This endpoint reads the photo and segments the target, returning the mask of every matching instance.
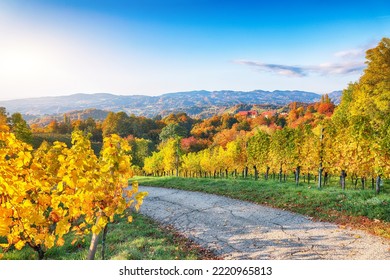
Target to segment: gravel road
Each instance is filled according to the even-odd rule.
[[[140,190],[149,192],[141,208],[140,212],[166,225],[170,225],[203,247],[210,249],[225,259],[256,259],[271,260],[278,259],[311,260],[322,259],[331,260],[335,259],[352,260],[357,259],[370,260],[390,260],[390,240],[383,239],[357,230],[343,229],[334,224],[321,222],[313,222],[309,217],[285,211],[215,195],[171,189],[142,186]]]

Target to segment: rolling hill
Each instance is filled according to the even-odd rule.
[[[123,111],[129,114],[142,115],[148,117],[152,117],[158,115],[164,115],[181,111],[193,116],[207,117],[208,115],[217,113],[235,105],[244,104],[252,105],[257,104],[262,104],[282,106],[294,101],[309,103],[320,100],[320,95],[312,92],[298,91],[282,91],[278,90],[272,91],[255,90],[250,92],[225,90],[219,91],[194,91],[171,93],[156,96],[134,95],[115,95],[107,93],[84,94],[80,93],[67,96],[32,98],[4,101],[0,101],[0,107],[5,107],[7,111],[11,113],[18,112],[28,116],[29,119],[39,116],[61,114],[77,110],[94,109],[117,112]]]

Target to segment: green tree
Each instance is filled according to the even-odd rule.
[[[185,137],[187,133],[185,129],[181,125],[172,123],[173,124],[169,124],[163,128],[159,136],[160,140],[164,142],[172,138]]]
[[[132,137],[132,138],[128,140],[130,146],[132,147],[131,152],[132,160],[132,164],[141,168],[144,166],[144,160],[151,155],[152,143],[152,141],[147,139],[140,138],[136,138]]]
[[[164,118],[162,121],[168,125],[171,124],[175,124],[179,125],[182,129],[181,133],[185,134],[181,136],[184,137],[188,137],[193,125],[197,122],[197,121],[188,116],[185,112],[181,112],[176,114],[171,114]]]
[[[11,130],[19,140],[20,140],[27,143],[31,143],[32,139],[32,134],[31,130],[26,121],[25,121],[20,113],[15,113],[11,115],[10,120],[10,124]]]

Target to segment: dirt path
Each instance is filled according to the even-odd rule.
[[[140,189],[149,193],[142,206],[140,212],[164,224],[170,225],[205,248],[209,248],[226,259],[349,259],[373,259],[390,260],[390,241],[356,230],[342,229],[332,223],[314,222],[309,218],[298,214],[215,195],[154,187],[140,187]]]

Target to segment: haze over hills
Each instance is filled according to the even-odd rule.
[[[19,112],[24,115],[37,116],[60,114],[78,110],[83,110],[92,108],[101,110],[117,112],[122,111],[131,114],[153,117],[157,115],[165,115],[176,112],[185,112],[192,116],[206,117],[210,114],[218,113],[222,109],[234,106],[240,104],[246,104],[251,105],[258,104],[262,104],[282,106],[294,101],[300,102],[311,103],[319,100],[322,96],[313,92],[297,91],[282,91],[278,90],[272,91],[255,90],[250,92],[225,90],[219,91],[194,91],[171,93],[155,96],[133,95],[115,95],[106,93],[86,94],[75,94],[67,96],[32,98],[4,101],[0,101],[0,107],[5,107],[9,113]],[[342,91],[330,93],[332,98],[338,101]]]

